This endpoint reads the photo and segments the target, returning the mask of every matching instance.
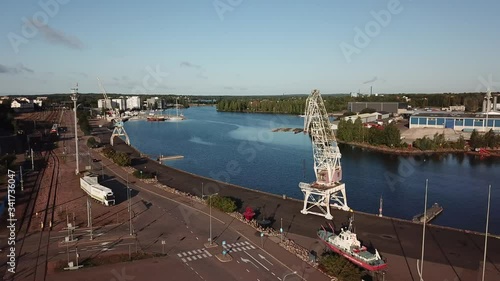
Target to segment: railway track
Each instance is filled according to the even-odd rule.
[[[59,160],[52,148],[48,147],[48,150],[43,153],[44,165],[39,172],[35,180],[34,185],[29,192],[26,208],[20,220],[20,227],[17,232],[18,240],[15,246],[18,248],[17,255],[17,264],[16,273],[6,280],[46,280],[50,234],[50,229],[56,218],[56,210],[57,190],[59,182]],[[44,114],[40,113],[30,116],[36,120],[41,120],[46,122],[46,124],[52,124],[59,121],[60,116],[58,111],[52,111]]]

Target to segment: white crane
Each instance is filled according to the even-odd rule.
[[[304,194],[304,204],[301,213],[323,216],[327,219],[333,218],[330,212],[330,206],[345,210],[349,210],[347,203],[345,188],[345,184],[341,183],[342,173],[340,161],[341,155],[324,103],[319,90],[314,89],[307,99],[306,103],[304,125],[304,132],[310,134],[312,141],[314,164],[314,169],[316,181],[312,183],[306,183],[300,182],[299,186]],[[310,210],[316,206],[321,212]]]
[[[119,111],[119,108],[114,109],[111,101],[108,97],[104,88],[99,78],[97,78],[100,87],[104,97],[104,107],[105,107],[109,104],[114,115],[114,128],[112,134],[110,138],[110,143],[112,147],[115,143],[113,141],[115,137],[118,137],[125,136],[125,141],[129,146],[130,144],[130,140],[123,126],[123,121],[121,115]]]

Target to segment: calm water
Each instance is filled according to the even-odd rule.
[[[197,174],[255,189],[302,199],[303,195],[298,186],[299,181],[314,182],[313,162],[311,142],[308,136],[291,132],[270,132],[275,127],[303,127],[303,118],[296,116],[262,114],[218,113],[214,107],[193,107],[182,112],[188,119],[181,122],[161,122],[131,121],[124,123],[133,146],[153,157],[160,155],[183,155],[185,159],[164,162],[164,164]],[[493,184],[490,219],[490,232],[500,234],[500,160],[488,159],[484,160],[471,156],[403,157],[372,152],[341,145],[343,180],[346,184],[348,203],[352,209],[372,213],[378,213],[380,196],[383,196],[383,215],[409,219],[423,211],[425,179],[429,180],[428,205],[437,202],[444,207],[444,212],[432,223],[441,225],[479,231],[484,231],[486,219],[487,197],[487,186]]]

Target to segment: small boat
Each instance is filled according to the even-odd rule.
[[[332,231],[328,231],[324,228],[320,229],[317,234],[320,240],[321,240],[332,250],[336,253],[344,257],[353,263],[369,271],[379,271],[384,269],[388,266],[375,248],[375,253],[369,252],[365,246],[361,245],[361,243],[357,238],[357,236],[354,232],[352,224],[353,220],[353,216],[349,220],[349,227],[346,229],[342,228],[339,234],[335,234],[332,227]]]
[[[147,117],[147,121],[165,121],[165,117],[160,115],[152,115],[154,116],[149,116]]]

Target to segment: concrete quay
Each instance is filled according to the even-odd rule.
[[[279,230],[282,218],[284,231],[287,237],[294,237],[302,246],[320,253],[324,248],[316,238],[316,230],[322,225],[327,225],[328,221],[321,217],[301,214],[302,202],[297,200],[289,199],[274,195],[220,182],[162,165],[151,159],[142,157],[139,151],[125,144],[120,140],[116,140],[114,148],[118,151],[129,153],[133,159],[132,166],[139,170],[158,173],[158,181],[163,184],[194,195],[201,196],[202,184],[206,195],[217,192],[222,196],[229,196],[239,199],[242,212],[248,205],[271,220],[273,229]],[[373,215],[355,211],[355,226],[358,237],[365,245],[377,248],[388,261],[389,267],[386,280],[419,280],[416,262],[420,258],[421,252],[422,225],[410,221]],[[468,231],[428,225],[426,233],[424,280],[479,280],[482,267],[484,240],[484,235]],[[490,237],[488,243],[488,251],[485,280],[500,280],[500,238]],[[350,214],[344,211],[333,210],[334,220],[329,222],[337,229],[347,222]],[[109,131],[103,131],[100,137],[103,143],[109,142]]]

